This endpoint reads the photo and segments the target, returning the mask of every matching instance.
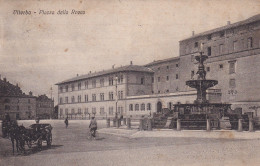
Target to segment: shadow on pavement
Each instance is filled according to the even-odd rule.
[[[42,147],[40,150],[37,146],[30,148],[32,149],[27,149],[24,154],[24,155],[28,156],[29,155],[35,154],[40,152],[52,149],[56,149],[63,146],[64,145],[53,145],[50,147],[46,146],[42,146]]]

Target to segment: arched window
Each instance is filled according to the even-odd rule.
[[[148,103],[147,106],[147,110],[149,110],[150,112],[151,108],[151,103]]]
[[[133,104],[130,104],[129,107],[129,111],[133,111]]]
[[[139,111],[139,104],[135,104],[135,111]]]
[[[68,109],[65,109],[65,114],[68,115]]]
[[[141,105],[141,111],[145,111],[145,104],[143,102]]]

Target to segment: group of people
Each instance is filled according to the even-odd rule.
[[[91,135],[95,140],[96,137],[97,123],[96,119],[94,118],[96,117],[92,117],[89,125]],[[68,118],[67,116],[64,122],[67,129],[69,124]]]

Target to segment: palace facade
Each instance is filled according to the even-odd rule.
[[[190,37],[179,42],[180,48],[180,56],[152,62],[143,66],[132,65],[125,66],[95,73],[91,73],[73,78],[57,83],[59,90],[58,94],[59,102],[58,118],[63,118],[67,116],[71,118],[83,118],[94,114],[98,117],[114,117],[116,113],[120,116],[146,116],[165,108],[172,109],[174,103],[192,103],[196,98],[196,90],[186,86],[186,80],[196,79],[197,64],[194,58],[200,51],[209,56],[205,63],[207,74],[206,78],[218,80],[219,84],[207,91],[207,99],[211,102],[218,102],[231,103],[233,108],[242,107],[244,112],[253,111],[257,116],[257,109],[251,109],[260,106],[260,14],[247,19],[233,24],[229,23],[225,26],[204,32]]]

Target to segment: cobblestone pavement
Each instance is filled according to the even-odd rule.
[[[51,123],[53,127],[53,146],[49,149],[44,146],[43,150],[39,151],[35,148],[29,150],[27,147],[27,155],[16,154],[13,156],[11,152],[11,141],[6,139],[0,138],[0,165],[7,166],[7,165],[16,166],[50,166],[62,165],[66,166],[83,165],[101,165],[99,166],[114,165],[150,165],[177,165],[214,165],[218,166],[227,165],[260,165],[260,140],[240,140],[193,138],[183,138],[161,137],[163,138],[152,137],[134,138],[130,139],[126,137],[120,137],[113,135],[98,133],[98,140],[88,140],[88,125],[89,121],[83,120],[75,121],[71,121],[67,130],[62,120],[53,120],[51,121],[41,121],[41,123]],[[29,126],[34,121],[19,121],[25,126]],[[105,121],[98,121],[100,129],[105,126]]]

